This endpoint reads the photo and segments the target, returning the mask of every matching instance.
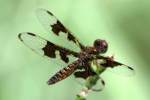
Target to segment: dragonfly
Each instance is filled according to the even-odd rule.
[[[92,46],[86,46],[79,41],[73,34],[73,33],[66,28],[56,17],[54,14],[49,11],[44,9],[38,9],[36,14],[40,22],[45,28],[49,33],[53,33],[55,35],[59,37],[62,34],[66,36],[66,40],[76,45],[80,50],[79,52],[71,50],[60,45],[53,43],[38,35],[30,32],[23,32],[18,34],[18,39],[22,42],[28,47],[35,52],[41,55],[41,56],[45,56],[52,59],[57,59],[55,58],[60,57],[61,60],[67,64],[67,65],[68,66],[64,67],[51,77],[50,78],[47,82],[48,86],[56,83],[67,78],[68,77],[73,74],[74,75],[76,79],[80,79],[87,80],[91,78],[96,76],[96,79],[101,81],[99,82],[101,83],[103,87],[105,84],[104,80],[100,77],[100,74],[109,68],[113,69],[118,68],[123,68],[127,70],[132,73],[135,72],[133,68],[129,66],[114,60],[115,59],[111,56],[112,57],[107,56],[103,56],[103,54],[107,52],[108,48],[108,44],[106,40],[101,39],[97,39],[94,41]],[[70,63],[68,62],[70,61],[69,56],[72,56],[78,59]],[[96,67],[91,67],[94,66]]]

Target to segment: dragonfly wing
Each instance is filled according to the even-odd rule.
[[[105,62],[99,64],[108,69],[112,69],[109,71],[115,72],[113,73],[117,73],[124,76],[131,76],[135,74],[135,72],[133,68],[124,64],[121,63],[117,61],[115,61],[112,59],[108,57],[101,56],[97,56],[98,59],[103,59],[104,61]]]
[[[119,65],[114,67],[108,67],[107,70],[114,73],[118,74],[122,76],[133,76],[135,74],[135,70],[131,67],[124,64]]]
[[[70,62],[69,61],[69,57],[67,56],[71,55],[75,57],[79,56],[77,55],[79,54],[75,52],[70,50],[54,44],[47,40],[46,40],[43,38],[35,34],[27,32],[23,33],[20,33],[18,36],[21,41],[22,42],[28,47],[38,54],[44,56],[51,58],[56,58],[57,55],[59,55],[60,59],[66,63]]]
[[[80,49],[84,49],[84,45],[80,43],[78,39],[63,25],[50,11],[43,9],[38,9],[36,12],[38,18],[41,23],[49,33],[53,33],[58,36],[60,35],[58,34],[65,34],[67,39],[67,40],[71,41],[77,45],[77,47],[78,45]]]

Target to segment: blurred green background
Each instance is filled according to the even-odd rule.
[[[35,12],[36,8],[44,8],[49,10],[55,14],[74,34],[80,41],[86,45],[92,45],[93,41],[98,38],[106,39],[109,44],[109,49],[106,55],[115,55],[115,59],[126,64],[132,66],[136,70],[136,74],[132,77],[123,77],[119,75],[114,74],[107,71],[102,74],[102,76],[106,83],[105,89],[101,92],[94,93],[90,93],[87,100],[149,100],[150,96],[150,77],[150,66],[149,68],[150,62],[150,33],[149,35],[150,27],[150,0],[0,0],[0,55],[0,100],[74,100],[76,94],[80,91],[81,87],[75,81],[74,77],[72,76],[65,80],[60,82],[56,85],[48,86],[46,82],[50,76],[51,76],[60,69],[65,66],[62,62],[56,61],[51,60],[43,58],[36,54],[22,44],[17,37],[18,33],[27,31],[36,33],[50,40],[56,41],[52,34],[48,34],[40,24],[36,17]],[[64,43],[61,44],[69,47],[71,46]],[[56,40],[58,43],[62,40]]]

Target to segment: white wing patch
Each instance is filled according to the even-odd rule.
[[[134,69],[131,68],[131,67],[124,65],[119,65],[119,66],[112,68],[111,67],[107,68],[107,70],[113,73],[118,74],[122,76],[131,76],[135,75],[135,73]]]
[[[53,14],[44,9],[37,9],[36,12],[37,17],[40,22],[44,27],[44,28],[50,32],[52,32],[52,28],[51,25],[53,25],[57,23],[57,19],[54,15],[53,17]],[[51,15],[51,16],[50,17],[50,15]]]
[[[37,53],[43,56],[44,56],[44,52],[43,52],[42,48],[46,46],[47,42],[47,41],[38,36],[34,34],[25,32],[26,33],[22,33],[19,35],[19,39],[27,46]]]

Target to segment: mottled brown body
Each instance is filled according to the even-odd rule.
[[[58,72],[52,77],[51,77],[48,82],[49,86],[51,84],[53,84],[66,78],[74,72],[75,77],[82,78],[86,79],[88,77],[97,74],[90,69],[91,63],[91,62],[95,56],[96,52],[97,53],[95,49],[92,47],[85,47],[83,51],[81,51],[78,55],[78,60],[69,65]],[[76,71],[76,72],[74,71],[78,69],[82,69],[85,71]]]
[[[52,77],[49,79],[47,83],[50,85],[62,80],[69,76],[77,69],[78,65],[80,62],[80,60],[78,60],[76,61],[71,64],[70,64],[66,67],[65,67],[59,71]]]

